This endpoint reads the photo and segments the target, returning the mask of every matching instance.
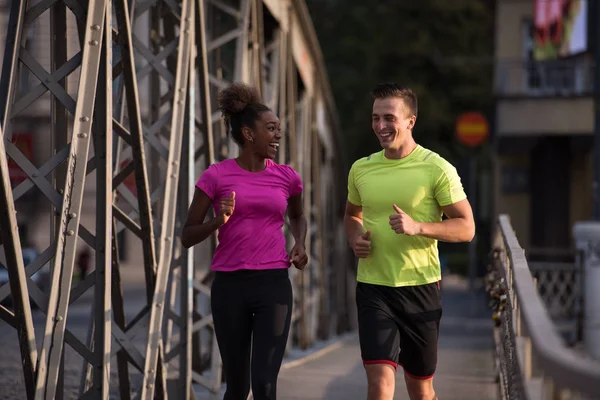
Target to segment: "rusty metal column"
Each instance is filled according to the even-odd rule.
[[[112,182],[113,160],[112,155],[113,149],[112,76],[112,0],[106,0],[104,34],[101,61],[98,81],[100,85],[96,101],[94,132],[94,151],[96,162],[97,197],[96,212],[96,259],[94,295],[94,341],[93,345],[94,359],[94,387],[90,390],[96,390],[97,398],[108,399],[110,394],[111,336],[112,315],[111,310],[112,273],[111,269],[113,229],[112,204],[113,189]]]
[[[54,74],[67,60],[67,6],[62,2],[58,2],[50,7],[50,35],[51,39],[50,44],[50,72]],[[67,112],[66,108],[55,96],[50,99],[51,105],[51,146],[50,144],[51,157],[56,154],[57,149],[61,149],[66,147],[68,142],[68,127]],[[55,205],[51,204],[50,232],[51,244],[55,244],[58,241],[61,209]],[[65,184],[65,179],[67,171],[65,163],[57,166],[53,172],[53,185],[55,190],[62,195]],[[64,350],[60,360],[59,373],[59,381],[56,395],[63,398],[64,360]],[[56,82],[68,93],[67,77]],[[50,264],[53,266],[54,262]]]
[[[287,83],[288,79],[288,62],[290,59],[289,55],[290,33],[282,29],[280,34],[280,38],[278,60],[273,61],[278,63],[279,77],[278,82],[279,94],[278,96],[279,106],[277,111],[281,122],[281,126],[285,128],[289,122],[287,105],[288,101],[287,91],[288,87]],[[289,139],[287,132],[285,132],[280,141],[279,154],[279,163],[284,165],[287,161],[287,143]]]
[[[146,305],[123,329],[124,321],[121,288],[116,286],[113,292],[113,302],[116,322],[113,326],[113,334],[120,348],[117,353],[121,396],[130,397],[128,390],[130,385],[127,368],[122,362],[127,358],[139,372],[144,370],[145,359],[132,342],[132,335],[145,328],[154,289],[156,262],[154,235],[154,227],[152,223],[151,204],[146,165],[146,155],[137,82],[137,75],[133,52],[133,38],[130,13],[127,0],[115,0],[114,2],[118,33],[119,52],[121,57],[120,64],[115,67],[114,76],[121,75],[125,91],[124,101],[127,111],[129,130],[118,121],[113,121],[113,127],[125,144],[130,145],[124,151],[130,154],[131,160],[119,172],[114,179],[113,185],[123,200],[133,209],[129,215],[115,203],[113,210],[117,226],[122,225],[136,235],[141,241],[143,253],[143,264],[146,287]],[[135,195],[122,183],[133,171],[135,175]],[[162,368],[156,373],[162,377]],[[139,218],[139,224],[133,218]],[[116,248],[116,240],[112,241]],[[116,272],[113,276],[120,277]]]
[[[312,172],[313,168],[312,163],[312,113],[313,101],[312,94],[305,92],[302,103],[302,142],[301,144],[303,157],[302,166],[302,175],[304,179],[304,211],[308,225],[306,251],[310,258],[309,263],[301,275],[302,288],[303,324],[304,339],[303,348],[309,348],[314,342],[316,330],[316,324],[312,321],[316,317],[315,308],[315,304],[319,297],[315,297],[313,282],[313,277],[316,273],[315,269],[320,267],[319,263],[315,256],[313,249],[313,245],[315,237],[315,228],[313,214],[313,189]]]
[[[263,4],[262,0],[252,0],[251,9],[251,19],[249,39],[249,46],[251,49],[249,56],[250,60],[249,65],[250,69],[249,80],[253,85],[257,87],[262,98],[265,99],[264,84],[264,76],[263,72],[264,58],[264,37]]]
[[[0,187],[0,209],[4,210],[0,214],[0,245],[3,243],[9,277],[10,290],[14,305],[14,314],[0,304],[0,318],[17,329],[24,376],[28,399],[33,399],[34,393],[33,389],[35,384],[35,370],[37,359],[37,351],[30,304],[27,286],[27,279],[24,266],[14,204],[13,200],[5,148],[4,144],[5,140],[0,126],[0,174],[2,181]]]
[[[0,305],[0,318],[17,330],[27,396],[29,400],[34,399],[35,372],[37,360],[37,350],[27,283],[27,277],[24,266],[21,246],[16,217],[16,213],[8,168],[6,147],[4,143],[11,143],[11,135],[5,133],[4,128],[9,124],[12,108],[12,100],[15,95],[14,76],[18,76],[18,57],[24,22],[26,3],[13,2],[11,10],[7,32],[7,39],[0,83],[0,178],[0,209],[5,210],[0,213],[0,244],[3,244],[9,278],[10,289],[15,309],[13,313]]]
[[[169,286],[170,291],[169,312],[165,315],[167,322],[165,337],[165,351],[164,362],[168,364],[174,364],[174,359],[179,356],[178,371],[173,373],[172,368],[167,369],[170,379],[177,379],[177,384],[168,385],[169,397],[190,399],[195,397],[192,388],[192,344],[194,264],[194,252],[183,247],[180,240],[175,239]],[[197,47],[195,39],[197,31],[193,30],[188,70],[189,76],[189,86],[186,94],[187,100],[184,128],[182,134],[182,147],[181,151],[179,189],[175,227],[175,232],[179,233],[183,227],[194,192],[194,173],[196,101],[196,71]],[[196,17],[199,12],[195,10],[195,5],[191,17],[190,27],[196,27]],[[172,329],[177,328],[178,332],[174,334]]]
[[[254,84],[251,80],[252,72],[251,67],[249,64],[249,52],[248,48],[250,35],[249,28],[252,8],[254,0],[240,0],[238,22],[239,26],[238,27],[239,35],[236,42],[236,55],[233,76],[233,80],[237,82],[244,82]],[[237,156],[239,153],[239,147],[231,137],[228,137],[228,156],[232,158]]]
[[[198,102],[199,116],[195,118],[195,125],[196,137],[203,139],[200,147],[195,150],[195,155],[193,161],[203,171],[210,165],[221,159],[225,156],[219,149],[222,145],[222,141],[216,141],[214,135],[214,124],[221,122],[218,114],[212,114],[212,100],[210,83],[219,80],[219,67],[212,75],[209,66],[209,56],[211,49],[218,52],[219,38],[209,43],[209,22],[207,18],[215,13],[207,12],[208,3],[203,0],[197,0],[197,12],[196,33],[198,53],[195,67],[198,75]],[[194,322],[192,331],[195,339],[194,357],[200,360],[206,360],[201,372],[208,371],[211,378],[201,375],[196,369],[192,374],[193,381],[207,389],[213,398],[219,395],[221,384],[221,360],[212,323],[212,317],[208,306],[210,299],[210,283],[213,279],[209,268],[199,271],[194,267],[196,278],[193,283],[194,293],[194,305],[199,316],[198,320]],[[202,346],[200,342],[204,336],[202,332],[206,333],[208,337],[208,354],[202,356],[201,351]],[[206,256],[211,257],[217,242],[215,233],[210,239],[210,253]],[[206,313],[198,309],[199,303],[204,300]],[[234,10],[225,9],[225,12],[235,14]],[[190,184],[195,181],[198,177],[194,176],[191,180]],[[208,264],[209,260],[199,260],[199,264],[204,261]],[[191,172],[195,173],[197,168]]]
[[[93,395],[102,399],[109,399],[110,377],[111,309],[112,213],[112,66],[112,2],[108,0],[106,5],[104,33],[98,78],[99,86],[97,92],[92,129],[94,148],[94,159],[96,163],[96,257],[96,269],[86,277],[80,277],[83,281],[78,288],[90,284],[94,284],[94,298],[92,303],[93,313],[91,317],[88,335],[88,345],[93,354],[91,360],[84,357],[80,387],[80,396]]]
[[[315,230],[315,242],[313,256],[318,257],[317,269],[315,273],[317,280],[316,296],[319,298],[318,307],[315,307],[318,322],[317,339],[328,339],[330,335],[329,329],[330,323],[328,287],[329,277],[332,267],[327,261],[325,253],[325,224],[324,211],[326,212],[322,199],[322,166],[321,162],[322,152],[322,148],[318,132],[316,117],[317,97],[315,92],[315,100],[313,103],[313,117],[311,120],[310,130],[312,139],[312,166],[313,196],[313,203]]]
[[[90,0],[88,10],[80,80],[78,93],[80,93],[75,111],[75,119],[70,149],[70,156],[67,161],[67,171],[58,237],[55,256],[45,333],[37,371],[36,399],[53,399],[56,394],[59,377],[59,367],[62,358],[67,315],[75,258],[75,254],[86,172],[93,112],[100,60],[101,46],[106,8],[106,0]]]
[[[181,18],[180,33],[178,45],[177,68],[173,90],[174,91],[173,106],[167,165],[162,214],[159,258],[156,283],[150,317],[149,338],[146,350],[146,359],[141,398],[151,400],[154,396],[154,384],[156,377],[157,364],[162,362],[162,354],[159,358],[159,350],[162,339],[162,324],[168,275],[170,271],[174,235],[177,192],[184,122],[186,102],[188,91],[188,84],[190,60],[193,40],[193,16],[194,4],[193,0],[183,0]]]

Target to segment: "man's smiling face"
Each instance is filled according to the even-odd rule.
[[[403,99],[396,97],[388,97],[375,99],[373,104],[372,125],[373,130],[378,138],[381,145],[384,149],[397,150],[401,148],[410,134],[415,123],[416,117],[407,106]]]

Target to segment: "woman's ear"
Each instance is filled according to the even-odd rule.
[[[251,129],[247,127],[243,127],[242,130],[242,134],[244,138],[247,142],[251,143],[254,141],[253,134],[252,130]]]

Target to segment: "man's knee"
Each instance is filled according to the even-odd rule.
[[[373,400],[386,399],[390,399],[393,395],[395,387],[395,376],[396,368],[389,364],[366,364],[365,369],[367,374],[368,386],[368,398]]]
[[[433,378],[417,378],[409,375],[405,373],[405,379],[409,396],[411,400],[438,400],[434,390],[433,385]]]

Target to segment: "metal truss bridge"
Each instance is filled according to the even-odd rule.
[[[216,104],[217,92],[232,82],[247,82],[260,88],[264,101],[280,116],[285,133],[277,162],[291,164],[302,176],[305,186],[304,208],[310,226],[307,244],[311,262],[303,272],[290,269],[296,300],[289,349],[308,349],[314,344],[353,329],[353,264],[342,234],[346,168],[341,152],[337,116],[315,33],[304,0],[13,0],[0,6],[0,46],[5,40],[0,90],[0,167],[0,223],[2,244],[1,261],[9,277],[0,287],[0,300],[11,303],[0,307],[0,318],[16,331],[12,345],[20,354],[22,396],[31,399],[78,398],[194,398],[198,387],[216,397],[221,387],[220,361],[213,333],[209,302],[212,275],[208,269],[216,238],[188,252],[178,239],[198,176],[208,165],[236,155],[238,150],[227,134]],[[78,278],[79,255],[87,249],[92,257],[89,274]],[[38,249],[34,257],[25,257],[32,241]],[[70,322],[84,319],[85,333]],[[80,362],[74,370],[70,361],[74,354]],[[73,311],[84,301],[83,313]]]

